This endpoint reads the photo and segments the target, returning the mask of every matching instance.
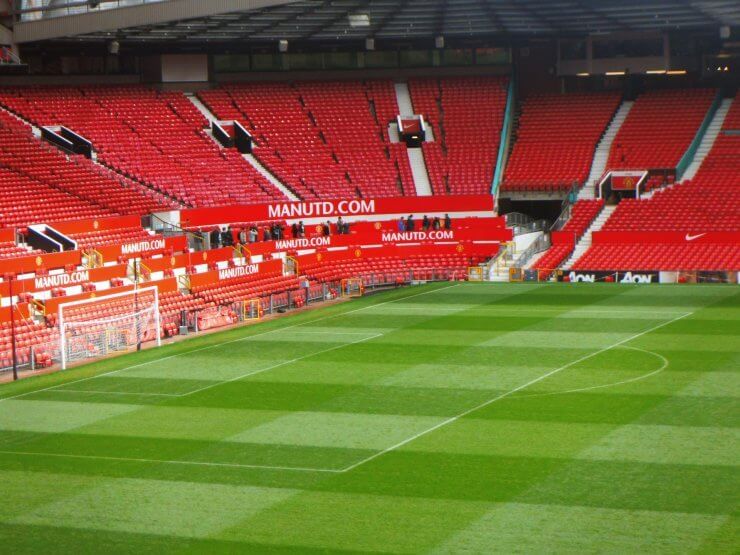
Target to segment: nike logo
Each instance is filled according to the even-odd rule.
[[[706,233],[703,233],[695,235],[691,235],[687,233],[685,237],[685,240],[688,241],[692,241],[706,235]]]

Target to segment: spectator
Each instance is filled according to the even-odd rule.
[[[299,230],[298,232],[298,225],[295,221],[291,226],[291,231],[293,239],[298,237]]]
[[[302,221],[299,221],[298,224],[298,236],[300,237],[304,237],[305,235],[305,227]]]
[[[403,217],[400,217],[398,221],[398,231],[400,232],[404,232],[406,229],[406,223]]]
[[[257,242],[258,238],[258,232],[257,227],[253,226],[251,226],[249,232],[249,242],[252,243]]]
[[[413,215],[410,214],[407,218],[406,223],[406,230],[409,231],[414,231],[415,225],[413,218]]]
[[[422,227],[423,231],[428,231],[430,227],[430,221],[427,215],[424,215],[423,218],[422,223]]]
[[[247,228],[242,228],[239,230],[238,237],[239,243],[243,245],[247,243],[248,241],[248,233],[246,229]]]
[[[432,225],[433,230],[440,230],[441,228],[441,222],[439,217],[437,216],[435,216],[433,220]]]
[[[331,225],[329,221],[327,220],[322,226],[322,232],[323,236],[327,237],[331,235]]]
[[[263,241],[268,241],[272,240],[272,237],[270,229],[268,226],[265,226],[263,230]]]
[[[224,246],[233,246],[233,236],[231,230],[229,226],[223,226],[221,234],[221,244]]]
[[[221,246],[221,235],[217,226],[210,232],[210,248],[217,248]]]
[[[337,220],[337,233],[341,235],[342,234],[344,233],[344,223],[342,218],[340,215]]]
[[[444,229],[446,230],[450,230],[451,228],[451,219],[449,215],[450,214],[445,214],[444,221]]]

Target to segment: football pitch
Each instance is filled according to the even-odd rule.
[[[739,504],[740,480],[740,290],[735,286],[622,286],[611,284],[444,284],[400,289],[35,378],[0,386],[0,552],[177,552],[324,553],[328,552],[439,553],[615,552],[620,553],[737,553],[740,548]]]

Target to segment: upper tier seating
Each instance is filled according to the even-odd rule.
[[[115,213],[105,208],[95,205],[22,174],[0,166],[0,227],[21,227],[31,223],[39,223],[49,221],[65,221],[89,218],[96,218],[115,215]]]
[[[242,203],[254,203],[284,200],[284,196],[233,149],[222,149],[206,134],[207,120],[186,97],[179,93],[157,91],[140,87],[88,87],[84,88],[42,88],[6,89],[0,92],[0,103],[38,125],[64,125],[91,140],[101,162],[137,181],[191,206],[212,206]]]
[[[141,214],[170,207],[164,198],[98,166],[81,156],[66,156],[59,150],[33,137],[30,128],[5,111],[0,110],[0,161],[4,194],[1,201],[5,208],[0,211],[0,227],[11,226],[20,226],[37,223],[119,214]]]
[[[693,180],[680,183],[656,192],[652,198],[639,200],[624,199],[603,227],[604,231],[664,232],[684,232],[688,234],[699,234],[707,232],[738,231],[740,227],[740,135],[727,131],[740,131],[740,103],[736,98],[727,114],[722,130]],[[627,244],[623,245],[594,245],[574,265],[575,269],[646,270],[740,270],[740,246],[728,244],[654,244]]]
[[[618,107],[620,102],[619,93],[575,93],[562,95],[551,94],[530,96],[523,102],[517,135],[506,169],[502,190],[567,190],[575,183],[582,184],[588,177],[596,147]]]
[[[695,233],[714,231],[737,231],[740,227],[740,134],[726,134],[730,130],[740,131],[740,103],[736,98],[727,114],[722,130],[693,180],[687,181],[655,192],[651,199],[623,199],[602,230],[607,231],[677,231]]]
[[[219,118],[242,122],[254,136],[257,144],[254,154],[268,169],[303,199],[397,196],[415,193],[404,144],[390,144],[387,128],[398,112],[392,82],[385,82],[287,83],[230,84],[221,89],[201,92],[200,97]]]
[[[711,105],[716,94],[715,89],[684,89],[682,90],[648,91],[638,97],[614,140],[607,165],[607,169],[674,169],[694,138]]]
[[[408,81],[414,111],[423,116],[432,127],[435,142],[425,142],[422,146],[433,194],[486,194],[490,192],[497,158],[507,99],[508,77],[475,77],[473,78],[417,79]]]

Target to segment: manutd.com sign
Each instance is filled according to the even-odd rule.
[[[275,241],[275,249],[279,251],[288,250],[322,247],[331,245],[331,237],[325,237],[297,238],[296,239],[280,240]]]
[[[376,213],[375,200],[344,200],[335,202],[331,201],[323,201],[300,203],[285,203],[268,206],[268,214],[270,219],[292,218],[327,217],[342,214],[353,215],[372,214]]]
[[[436,230],[432,231],[420,231],[416,232],[412,231],[400,232],[383,232],[381,238],[382,242],[387,243],[412,242],[419,241],[454,240],[454,232],[451,230]]]

